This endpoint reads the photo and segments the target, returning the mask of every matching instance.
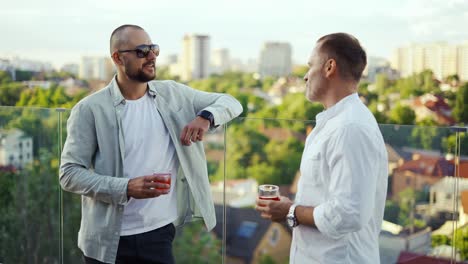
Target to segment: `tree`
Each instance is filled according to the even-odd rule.
[[[0,84],[0,105],[9,106],[15,106],[17,101],[20,99],[20,95],[23,91],[27,89],[23,84],[15,82],[9,82],[11,83],[6,83]]]
[[[0,84],[6,84],[11,82],[12,81],[11,77],[9,73],[5,71],[0,71]]]
[[[465,83],[461,86],[456,94],[455,106],[453,110],[453,115],[455,119],[459,122],[466,124],[468,124],[468,82],[466,83]]]
[[[292,72],[292,76],[294,76],[298,78],[303,78],[308,71],[309,69],[310,68],[306,65],[299,65],[301,66],[296,66],[294,67]]]
[[[404,125],[410,125],[414,124],[415,120],[415,113],[410,107],[401,105],[402,104],[398,104],[391,110],[390,115],[390,119],[392,123]]]
[[[429,150],[440,150],[442,153],[442,142],[443,138],[448,136],[451,132],[445,128],[436,127],[436,122],[432,119],[424,119],[419,122],[413,129],[411,135],[410,141],[413,147],[426,149]]]
[[[455,134],[449,136],[445,138],[443,138],[442,145],[446,151],[447,152],[455,153],[455,150],[459,148],[460,150],[460,154],[463,155],[468,155],[468,136],[466,132],[464,133],[460,133],[460,141],[458,142],[459,146],[456,146],[457,142],[457,135]]]
[[[454,235],[455,241],[454,239],[454,244],[453,246],[459,250],[462,260],[467,260],[468,258],[468,228],[464,227],[463,227],[456,230]]]
[[[58,159],[58,155],[50,152],[46,149],[41,149],[39,154],[31,165],[15,173],[0,173],[1,186],[5,181],[10,181],[9,194],[0,196],[1,199],[8,199],[1,201],[0,214],[5,221],[2,225],[2,231],[0,237],[0,253],[4,258],[5,263],[53,263],[58,262],[59,238],[59,213],[58,192],[60,187],[57,183]],[[13,185],[10,184],[13,179]]]
[[[174,241],[174,250],[176,263],[192,263],[196,264],[215,263],[221,263],[222,258],[221,253],[221,241],[215,237],[215,235],[205,230],[202,221],[197,221],[186,225],[177,231],[177,235]]]
[[[377,74],[376,76],[375,87],[376,91],[380,94],[385,94],[388,89],[390,85],[390,81],[387,76],[386,74]]]

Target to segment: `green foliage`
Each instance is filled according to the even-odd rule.
[[[448,151],[445,152],[455,153],[455,150],[459,148],[456,146],[457,142],[457,136],[458,135],[454,134],[442,139],[442,143],[443,147]],[[462,155],[468,155],[468,136],[466,132],[465,133],[461,133],[460,132],[459,137],[460,143],[459,141],[460,153]]]
[[[4,83],[0,84],[0,105],[9,106],[14,106],[19,99],[23,91],[27,89],[23,84],[15,82]]]
[[[208,78],[199,80],[189,81],[188,85],[199,90],[213,92],[235,94],[239,93],[240,90],[243,89],[260,88],[262,84],[260,80],[255,79],[252,74],[237,72],[227,72],[221,75],[213,75]]]
[[[391,84],[391,82],[385,74],[377,74],[376,77],[375,85],[375,89],[379,94],[383,94],[387,92]]]
[[[432,235],[431,244],[432,248],[443,245],[451,245],[451,240],[448,236],[442,235]]]
[[[459,122],[466,124],[468,124],[468,82],[466,83],[465,83],[461,86],[456,94],[455,105],[453,111],[453,115],[455,119]]]
[[[467,260],[468,258],[468,229],[467,227],[463,227],[458,229],[455,231],[455,236],[454,247],[458,249],[460,253],[462,260]]]
[[[0,85],[2,84],[6,84],[12,82],[12,80],[9,72],[4,71],[0,71]]]
[[[289,120],[314,120],[316,115],[321,112],[325,108],[319,103],[312,103],[308,101],[302,93],[295,93],[293,94],[289,94],[283,98],[282,104],[277,106],[270,106],[263,109],[252,116],[256,118],[286,119]],[[303,122],[291,122],[290,125],[292,130],[298,132],[305,133],[306,127]],[[278,122],[271,121],[266,125],[270,127],[273,126],[278,126]]]
[[[412,131],[410,141],[414,147],[419,148],[430,150],[440,150],[440,152],[446,152],[442,150],[443,143],[443,139],[451,133],[449,129],[437,127],[435,121],[431,119],[425,119],[420,122],[418,122],[418,126],[415,126]]]
[[[309,68],[307,65],[300,65],[302,66],[297,66],[293,68],[292,75],[293,76],[300,78],[303,78],[306,74],[308,72]]]
[[[420,73],[404,78],[399,79],[395,81],[391,81],[384,75],[380,75],[380,74],[376,76],[376,91],[380,94],[399,93],[402,99],[411,98],[411,97],[423,95],[425,93],[432,93],[439,92],[438,84],[437,80],[433,77],[433,73],[429,70],[427,70]]]
[[[186,225],[182,228],[177,230],[177,235],[173,244],[173,250],[175,257],[176,263],[192,263],[196,264],[215,263],[221,263],[222,259],[221,252],[221,241],[215,237],[212,233],[206,231],[201,221],[197,221]]]
[[[87,94],[83,92],[73,97],[66,95],[64,88],[54,85],[48,89],[45,89],[38,87],[31,89],[23,90],[20,95],[19,99],[16,104],[16,106],[29,106],[51,108],[62,107],[66,108],[70,108]]]
[[[394,201],[390,200],[387,200],[385,204],[384,216],[384,220],[394,223],[398,223],[398,217],[400,209],[398,204]]]
[[[58,196],[59,186],[57,183],[58,160],[56,155],[44,149],[40,149],[40,153],[31,165],[16,173],[0,173],[0,186],[9,185],[9,193],[1,196],[2,200],[0,209],[1,221],[4,221],[1,226],[2,230],[0,233],[0,254],[4,259],[4,263],[53,263],[58,261],[59,230],[59,211]]]
[[[373,101],[368,107],[370,111],[371,111],[375,118],[378,123],[383,124],[388,123],[388,119],[386,115],[382,112],[378,111],[377,106],[377,102]]]
[[[415,119],[416,117],[415,113],[410,107],[399,104],[397,104],[390,112],[390,121],[395,124],[407,125],[411,125],[415,123]]]
[[[180,80],[179,76],[174,76],[170,74],[169,67],[163,66],[159,66],[157,67],[156,80],[171,80],[178,81]]]
[[[268,91],[273,85],[276,81],[277,80],[276,78],[267,76],[268,77],[263,78],[262,81],[262,86],[261,86],[264,91]]]
[[[261,264],[276,264],[276,263],[272,257],[268,255],[262,255],[258,263]]]
[[[32,80],[35,75],[37,75],[37,72],[25,71],[20,70],[16,70],[15,73],[16,77],[16,81],[25,81]]]
[[[398,201],[399,210],[397,223],[404,227],[408,227],[412,225],[417,228],[422,228],[426,226],[426,223],[422,220],[418,219],[410,218],[411,211],[414,211],[414,207],[416,203],[421,202],[427,202],[427,198],[428,198],[426,194],[422,192],[418,192],[410,188],[408,188],[398,193],[399,200]]]
[[[226,168],[229,173],[229,178],[233,178],[237,179],[250,177],[247,173],[247,168],[254,164],[257,164],[266,161],[266,154],[263,147],[268,142],[268,138],[257,130],[256,128],[250,127],[238,126],[232,125],[228,130],[229,138],[235,140],[234,142],[228,142],[227,153],[227,161]],[[221,165],[217,175],[221,179],[224,172],[222,169]]]

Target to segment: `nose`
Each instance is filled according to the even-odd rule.
[[[304,75],[303,80],[307,82],[308,80],[308,72]]]
[[[156,58],[157,56],[154,51],[150,51],[147,56],[147,60],[148,59],[152,60]]]

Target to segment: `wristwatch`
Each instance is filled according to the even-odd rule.
[[[209,121],[210,121],[210,126],[212,127],[214,124],[214,117],[212,113],[206,110],[203,110],[198,113],[197,112],[197,116],[199,116]]]
[[[294,228],[294,227],[298,226],[298,222],[296,217],[295,214],[295,210],[297,205],[295,204],[293,204],[289,209],[289,211],[286,217],[287,223],[290,228]]]

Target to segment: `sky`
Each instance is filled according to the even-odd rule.
[[[56,67],[69,63],[78,63],[82,56],[108,56],[109,36],[116,27],[124,24],[136,24],[145,28],[154,42],[160,45],[162,59],[167,55],[180,53],[183,34],[192,33],[211,35],[211,49],[228,48],[231,56],[243,60],[257,58],[263,43],[267,41],[281,41],[290,43],[293,50],[293,61],[298,64],[305,64],[316,40],[323,35],[335,32],[347,32],[357,37],[365,48],[369,56],[389,58],[395,48],[411,43],[421,43],[439,41],[457,44],[468,40],[468,0],[281,0],[200,0],[196,1],[168,0],[74,0],[0,0],[0,58],[7,56],[18,56],[24,59],[32,59],[50,62]]]

